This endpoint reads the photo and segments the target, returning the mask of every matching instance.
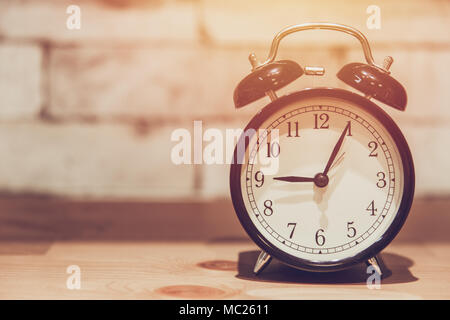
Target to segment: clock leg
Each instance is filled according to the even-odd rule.
[[[372,266],[375,270],[380,276],[384,276],[382,275],[387,272],[387,269],[381,257],[381,255],[377,255],[367,260],[366,263],[368,266]]]
[[[262,251],[259,255],[254,267],[254,270],[253,270],[255,274],[259,274],[270,262],[272,258],[271,256],[264,251]]]

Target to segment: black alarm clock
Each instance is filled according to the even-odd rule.
[[[386,58],[382,66],[375,65],[368,41],[360,31],[348,26],[330,23],[307,23],[288,27],[279,32],[274,39],[267,60],[260,64],[253,53],[249,58],[253,68],[251,73],[240,82],[234,92],[235,107],[240,108],[265,96],[271,99],[270,103],[251,119],[236,146],[230,172],[230,186],[233,205],[240,222],[250,237],[262,250],[253,272],[258,273],[274,258],[288,265],[307,271],[337,271],[365,261],[383,274],[378,253],[386,247],[398,233],[406,220],[413,200],[415,179],[413,161],[409,147],[400,129],[387,113],[371,100],[375,99],[398,110],[405,110],[407,98],[404,87],[390,75],[391,57]],[[324,74],[324,68],[302,66],[291,60],[275,61],[280,40],[289,34],[310,29],[328,29],[350,34],[360,41],[367,63],[349,63],[336,74],[338,78],[361,93],[335,88],[308,88],[278,98],[276,91],[305,74],[319,76]]]

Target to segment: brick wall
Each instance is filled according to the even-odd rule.
[[[394,56],[393,75],[407,88],[409,103],[406,113],[389,110],[404,132],[410,144],[416,165],[417,193],[421,195],[448,195],[450,191],[449,139],[450,135],[450,82],[446,76],[450,68],[450,1],[376,0],[325,1],[213,0],[99,0],[95,1],[1,0],[0,8],[0,191],[6,194],[26,193],[98,198],[139,198],[153,200],[197,199],[228,196],[228,167],[218,165],[176,166],[170,162],[171,132],[180,127],[191,129],[193,120],[203,120],[205,127],[231,128],[242,127],[266,101],[260,101],[243,110],[235,111],[231,100],[234,87],[249,70],[247,54],[254,50],[261,59],[267,54],[272,36],[286,25],[314,21],[328,21],[344,23],[360,29],[370,40],[376,61],[380,62],[386,54]],[[363,60],[363,55],[354,39],[325,31],[310,31],[292,37],[282,44],[281,57],[298,60],[302,65],[324,65],[328,76],[321,78],[303,77],[284,90],[291,91],[307,86],[328,85],[342,87],[334,75],[344,63]],[[81,7],[81,30],[68,30],[66,8],[73,3]],[[381,30],[368,30],[366,9],[371,3],[381,7]]]

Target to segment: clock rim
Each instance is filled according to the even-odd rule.
[[[344,89],[324,87],[322,88],[307,88],[281,97],[267,105],[250,120],[246,127],[244,132],[251,128],[257,129],[268,118],[281,109],[294,102],[309,98],[331,97],[346,100],[355,104],[376,118],[385,128],[391,136],[398,149],[403,166],[404,176],[404,182],[403,193],[399,208],[392,223],[379,239],[367,248],[353,256],[334,262],[316,262],[296,257],[278,248],[263,236],[251,220],[244,203],[241,186],[241,174],[242,164],[233,162],[230,167],[230,189],[233,206],[241,224],[252,240],[263,250],[273,257],[290,266],[307,271],[317,271],[322,272],[343,270],[374,257],[393,241],[403,226],[409,214],[413,199],[415,187],[415,175],[413,161],[409,146],[400,129],[390,116],[386,112],[373,102],[360,95]],[[237,159],[237,145],[233,154],[233,160]],[[241,136],[239,141],[246,136]]]

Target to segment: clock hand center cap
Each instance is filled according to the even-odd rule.
[[[322,173],[319,173],[314,176],[314,183],[317,187],[322,188],[327,186],[329,182],[329,179],[327,175]]]

